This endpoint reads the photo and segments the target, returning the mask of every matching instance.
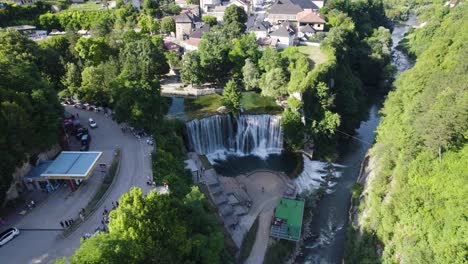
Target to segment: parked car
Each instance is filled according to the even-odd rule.
[[[97,123],[91,118],[89,118],[88,123],[91,128],[97,128]]]
[[[0,247],[4,245],[15,237],[19,235],[20,233],[18,229],[14,227],[10,228],[8,228],[8,229],[1,233],[0,234]]]
[[[81,138],[81,145],[82,145],[80,149],[80,151],[88,151],[89,149],[89,143],[91,139],[91,136],[88,134],[84,134]]]

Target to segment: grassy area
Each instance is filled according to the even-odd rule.
[[[200,118],[217,113],[217,109],[222,106],[221,101],[221,96],[217,94],[213,94],[209,95],[201,96],[195,99],[185,99],[185,108],[188,119]]]
[[[242,97],[241,103],[246,113],[254,113],[252,114],[265,113],[276,114],[281,113],[281,107],[276,103],[274,98],[270,97],[261,96],[261,95],[255,92],[243,92]]]
[[[321,64],[327,61],[327,55],[320,50],[320,47],[312,46],[298,46],[299,52],[300,52],[308,57],[308,58],[311,62],[311,66],[312,68],[317,65]]]
[[[221,100],[222,96],[217,94],[213,94],[209,95],[201,96],[195,99],[185,99],[185,108],[186,114],[189,120],[196,118],[202,118],[207,116],[212,115],[217,113],[217,109],[222,106]],[[270,97],[265,97],[255,92],[242,92],[242,98],[241,103],[244,110],[246,114],[259,114],[261,113],[278,114],[282,111],[281,107],[276,104],[274,98]]]
[[[270,245],[269,244],[264,260],[263,264],[281,264],[285,262],[291,254],[294,248],[295,244],[295,242],[284,240],[279,240]]]
[[[95,1],[87,1],[89,2],[79,3],[75,3],[71,4],[69,8],[66,10],[79,11],[88,11],[99,10],[100,7],[101,9],[101,3],[97,4],[96,3]]]
[[[250,254],[253,247],[255,241],[259,223],[259,218],[258,215],[255,221],[251,227],[249,231],[248,231],[243,239],[242,245],[240,251],[241,263],[242,261],[243,264]]]

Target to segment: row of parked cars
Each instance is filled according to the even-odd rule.
[[[100,106],[97,106],[93,104],[78,102],[80,101],[76,101],[69,99],[64,99],[66,100],[62,100],[62,104],[65,105],[73,105],[75,108],[80,109],[91,111],[100,112],[104,111],[104,108]]]

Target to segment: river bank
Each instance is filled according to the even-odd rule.
[[[297,263],[341,263],[343,260],[346,244],[347,229],[350,222],[350,216],[354,215],[356,210],[350,203],[353,187],[358,177],[361,183],[370,178],[371,167],[367,166],[372,160],[367,159],[369,150],[376,137],[375,131],[380,121],[380,117],[378,114],[381,105],[372,105],[370,109],[369,120],[362,122],[359,128],[356,132],[355,139],[350,142],[341,158],[337,160],[338,164],[342,165],[342,176],[337,180],[336,191],[330,194],[325,195],[317,204],[313,212],[313,218],[310,224],[311,235],[310,238],[305,239],[302,251],[304,255],[297,259]],[[408,30],[410,26],[406,24],[397,24],[392,33],[392,63],[397,68],[397,72],[400,73],[412,67],[413,63],[400,51],[395,48]],[[414,23],[415,19],[411,18],[409,24]]]

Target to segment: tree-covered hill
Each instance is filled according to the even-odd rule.
[[[33,155],[48,148],[59,140],[60,127],[59,119],[62,115],[62,108],[59,103],[48,73],[46,62],[43,58],[44,52],[37,44],[14,31],[8,32],[0,31],[0,155],[1,159],[0,172],[0,204],[3,203],[5,195],[12,181],[12,175],[16,168],[27,160],[28,155]]]
[[[397,88],[389,94],[382,111],[382,121],[378,129],[377,141],[371,152],[371,158],[373,170],[368,178],[360,208],[361,236],[350,236],[350,245],[348,259],[350,263],[467,263],[468,227],[467,223],[468,211],[468,99],[468,6],[460,5],[452,8],[439,6],[432,14],[438,26],[432,26],[430,17],[427,25],[432,29],[431,34],[420,34],[429,32],[424,27],[413,32],[413,42],[418,44],[417,61],[414,68],[401,75],[395,84]],[[425,47],[421,47],[421,37],[425,42]]]

